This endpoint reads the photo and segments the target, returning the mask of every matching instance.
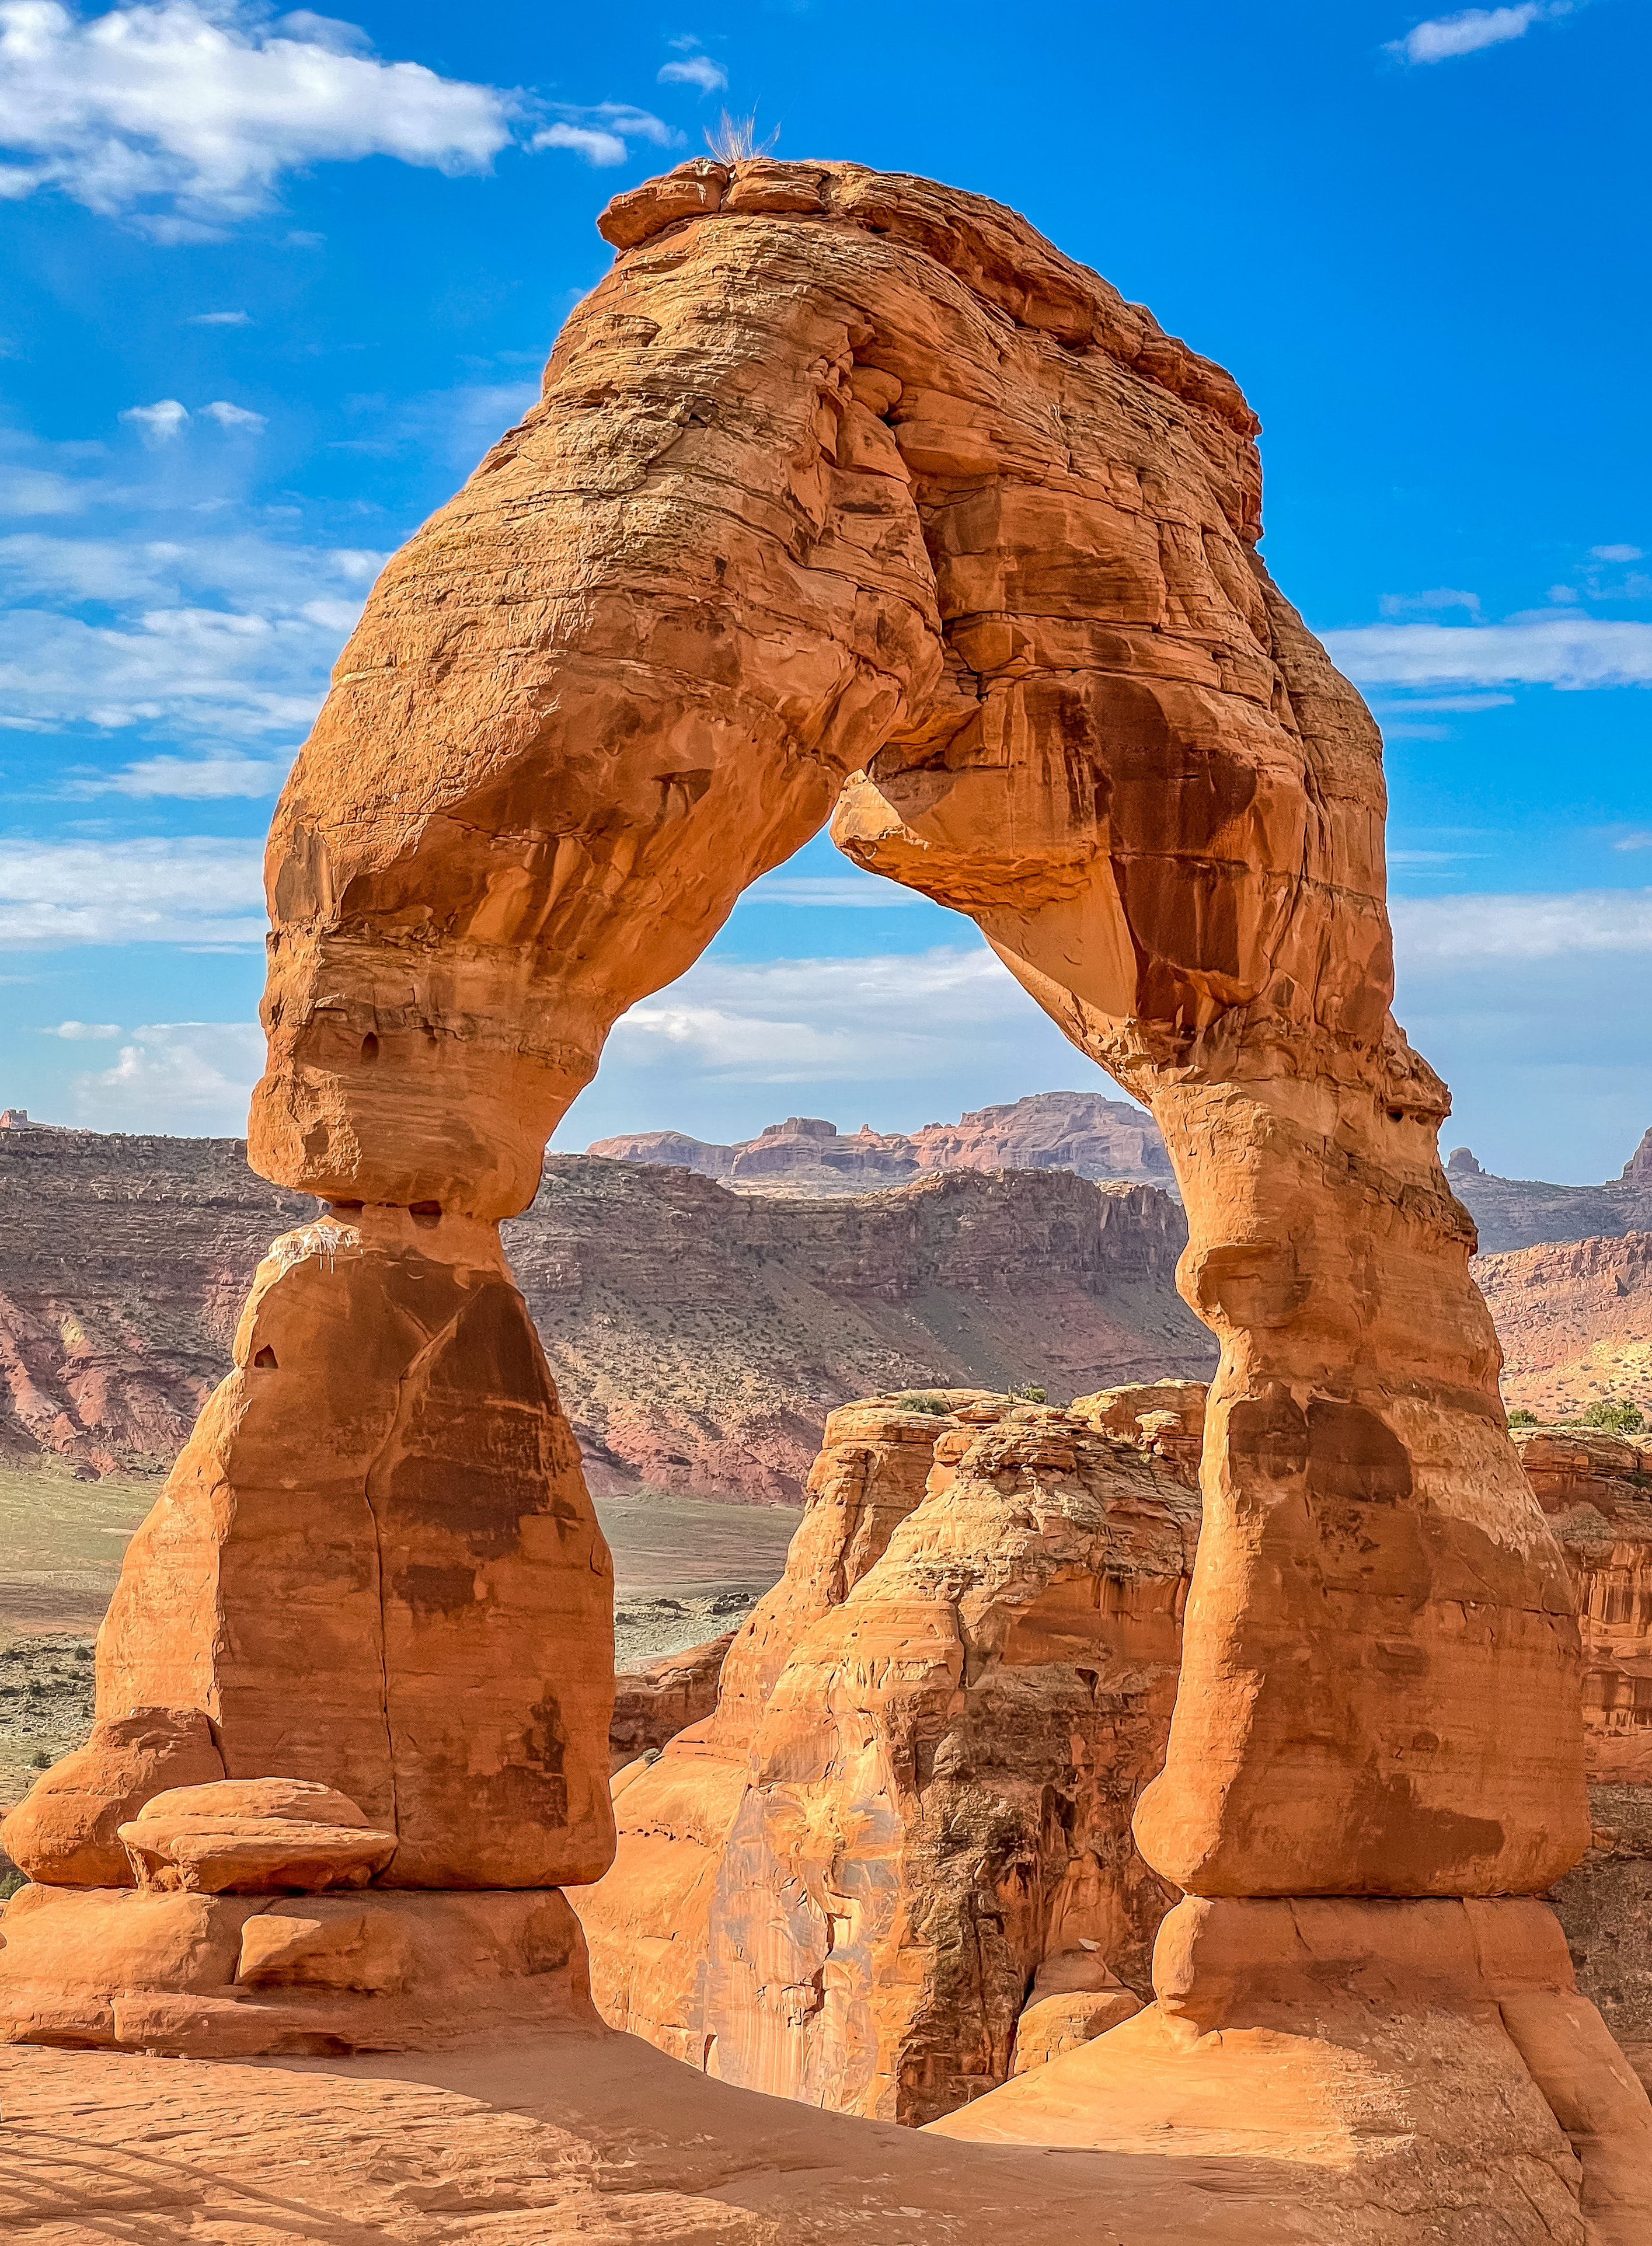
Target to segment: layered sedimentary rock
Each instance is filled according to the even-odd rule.
[[[1599,1237],[1615,1238],[1652,1228],[1652,1131],[1649,1131],[1619,1176],[1597,1186],[1567,1186],[1539,1181],[1506,1179],[1486,1172],[1467,1147],[1452,1150],[1445,1171],[1452,1190],[1475,1219],[1481,1250],[1492,1256],[1547,1242],[1566,1242]]]
[[[1136,1807],[1142,1857],[1188,1896],[1159,1937],[1153,2007],[948,2116],[947,2128],[1023,2134],[1138,2047],[1157,2055],[1135,2141],[1162,2153],[1164,2121],[1204,2084],[1308,2171],[1298,2202],[1338,2191],[1372,2237],[1402,2197],[1410,2232],[1513,2195],[1559,2236],[1592,2201],[1597,2236],[1628,2242],[1652,2212],[1652,2115],[1591,2009],[1563,1985],[1557,1923],[1533,1900],[1585,1847],[1577,1627],[1566,1564],[1506,1439],[1492,1324],[1467,1274],[1472,1228],[1447,1191],[1435,1145],[1445,1089],[1393,1024],[1377,730],[1261,566],[1257,424],[1233,381],[996,205],[854,166],[700,163],[617,200],[603,226],[623,255],[568,319],[536,406],[380,576],[272,827],[267,1067],[248,1137],[261,1170],[350,1215],[370,1245],[347,1288],[366,1370],[327,1384],[301,1345],[273,1419],[210,1412],[175,1476],[183,1570],[221,1589],[179,1624],[172,1678],[221,1701],[226,1756],[273,1717],[277,1679],[292,1737],[377,1785],[408,1772],[411,1858],[426,1877],[579,1878],[604,1839],[581,1768],[602,1769],[607,1712],[575,1696],[592,1548],[573,1507],[552,1529],[554,1402],[535,1352],[475,1365],[402,1438],[445,1345],[401,1290],[429,1227],[427,1307],[483,1293],[493,1225],[532,1199],[546,1142],[624,1010],[690,965],[747,885],[824,825],[854,860],[964,912],[1070,1037],[1152,1111],[1188,1211],[1180,1283],[1222,1346],[1207,1423],[1204,1513],[1165,1768]],[[402,1456],[433,1460],[477,1398],[477,1508],[439,1474],[392,1476],[386,1583],[408,1542],[436,1579],[366,1616],[379,1674],[345,1668],[324,1746],[274,1647],[251,1668],[252,1587],[217,1564],[274,1480],[355,1479],[363,1421],[382,1410]],[[1275,2084],[1281,2032],[1311,2105],[1360,2073],[1368,2113],[1416,2106],[1417,2044],[1404,2030],[1423,1998],[1455,2061],[1430,2084],[1431,2140],[1305,2142]],[[468,1620],[486,1598],[511,1620],[540,1588],[568,1616],[562,1650],[502,1676]],[[456,1845],[445,1715],[479,1674],[482,1807]],[[140,1538],[104,1650],[112,1679],[139,1658],[136,1623],[173,1554]],[[1087,1530],[1051,1462],[1055,1491],[1001,1526],[1042,1515],[1075,1576],[1102,1562],[1109,1515]],[[961,1587],[1003,1666],[988,1580]],[[1066,2134],[1092,2143],[1117,2114],[1091,2096]],[[1295,1950],[1329,1896],[1334,1920],[1305,1972]],[[552,1701],[565,1739],[566,1799],[551,1794]],[[287,1297],[270,1284],[248,1322],[258,1344]],[[320,1540],[293,1589],[338,1581]],[[435,1754],[395,1719],[429,1709]],[[806,1637],[840,1629],[872,1576]],[[332,1526],[326,1487],[294,1511]]]
[[[785,1577],[734,1640],[716,1711],[618,1792],[619,1856],[604,1882],[576,1900],[592,1949],[594,1987],[604,2016],[726,2080],[848,2111],[921,2124],[1078,2038],[1079,2015],[1098,2031],[1139,2007],[1155,1930],[1173,1896],[1133,1848],[1129,1815],[1164,1752],[1199,1506],[1186,1467],[1151,1453],[1152,1419],[1174,1420],[1192,1400],[1178,1387],[1088,1399],[1070,1412],[955,1393],[943,1419],[874,1400],[833,1413]],[[1017,2025],[1030,2002],[1026,2051]]]
[[[1473,1273],[1492,1313],[1504,1351],[1503,1393],[1511,1407],[1523,1407],[1546,1421],[1574,1415],[1601,1402],[1630,1404],[1652,1416],[1652,1230],[1630,1230],[1621,1237],[1587,1239],[1477,1257]]]
[[[1215,1358],[1209,1335],[1176,1294],[1174,1275],[1186,1229],[1177,1203],[1152,1186],[1098,1186],[1064,1174],[953,1172],[885,1192],[837,1200],[737,1197],[683,1169],[640,1167],[581,1156],[551,1156],[532,1210],[504,1229],[510,1256],[598,1492],[621,1491],[640,1480],[670,1489],[797,1503],[833,1408],[883,1390],[1039,1385],[1057,1402],[1105,1385],[1207,1372]]]
[[[638,1669],[616,1672],[615,1702],[609,1729],[609,1760],[615,1773],[642,1756],[658,1753],[676,1734],[709,1716],[715,1708],[721,1670],[735,1633],[731,1631],[714,1640],[663,1656]]]
[[[1064,1168],[1091,1179],[1173,1184],[1171,1167],[1157,1128],[1144,1110],[1092,1093],[1049,1092],[966,1113],[955,1124],[932,1123],[910,1134],[879,1133],[867,1124],[851,1134],[820,1119],[794,1118],[766,1128],[754,1140],[727,1145],[703,1142],[675,1131],[636,1133],[595,1141],[587,1152],[608,1159],[685,1167],[748,1189],[800,1191],[813,1194],[860,1191],[908,1180],[928,1169]]]

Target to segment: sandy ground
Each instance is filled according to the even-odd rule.
[[[50,1467],[0,1469],[0,1806],[17,1800],[37,1773],[81,1741],[92,1719],[92,1642],[116,1582],[126,1542],[160,1492],[157,1478],[77,1481],[70,1472]],[[642,1487],[634,1494],[596,1501],[596,1510],[615,1555],[616,1664],[628,1667],[715,1637],[737,1625],[779,1575],[799,1514],[792,1510],[700,1501]]]

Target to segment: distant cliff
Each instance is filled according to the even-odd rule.
[[[1173,1269],[1186,1232],[1179,1205],[1151,1187],[1097,1187],[1067,1173],[957,1171],[895,1190],[827,1201],[734,1195],[689,1171],[554,1155],[533,1209],[506,1228],[507,1246],[599,1487],[639,1480],[765,1501],[796,1498],[832,1406],[871,1391],[904,1386],[1041,1384],[1055,1400],[1116,1382],[1208,1370],[1214,1344],[1173,1291]],[[314,1215],[314,1200],[273,1188],[248,1170],[241,1141],[0,1129],[0,1463],[55,1453],[98,1473],[165,1467],[227,1365],[235,1324],[255,1264],[274,1235]]]
[[[1451,1188],[1475,1220],[1482,1254],[1494,1254],[1544,1243],[1621,1236],[1632,1231],[1652,1230],[1652,1132],[1649,1128],[1619,1178],[1597,1186],[1564,1186],[1537,1181],[1509,1181],[1485,1172],[1469,1148],[1457,1147],[1449,1156],[1445,1171]]]
[[[1505,1353],[1504,1398],[1509,1407],[1525,1406],[1543,1420],[1574,1415],[1595,1402],[1630,1401],[1652,1416],[1652,1232],[1629,1232],[1621,1236],[1556,1242],[1477,1258],[1472,1270],[1492,1312]]]
[[[912,1135],[877,1133],[867,1126],[846,1135],[822,1119],[794,1117],[769,1126],[754,1140],[724,1145],[697,1140],[676,1131],[640,1133],[595,1141],[588,1152],[607,1159],[683,1167],[745,1191],[821,1195],[863,1192],[906,1182],[930,1170],[1066,1169],[1089,1180],[1153,1183],[1175,1190],[1169,1159],[1156,1126],[1143,1108],[1097,1094],[1056,1092],[964,1114],[956,1124],[930,1123]]]

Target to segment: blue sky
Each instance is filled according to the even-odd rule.
[[[1585,1180],[1616,1172],[1652,1118],[1652,477],[1643,430],[1649,338],[1644,112],[1652,40],[1646,0],[1503,6],[1425,17],[1390,4],[991,6],[735,5],[645,18],[641,11],[377,5],[341,19],[230,3],[105,9],[0,0],[0,1099],[107,1129],[239,1130],[259,1054],[259,843],[275,793],[377,566],[527,404],[560,320],[609,262],[592,222],[608,194],[695,152],[723,104],[780,129],[779,150],[923,172],[1006,201],[1237,374],[1263,419],[1267,558],[1381,716],[1388,743],[1401,1020],[1455,1087],[1447,1138],[1503,1174]],[[856,877],[822,841],[748,897],[704,963],[624,1022],[558,1142],[669,1125],[726,1139],[792,1111],[896,1129],[1056,1085],[1105,1088],[955,918]]]

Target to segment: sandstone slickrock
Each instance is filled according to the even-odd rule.
[[[673,1131],[636,1133],[595,1141],[587,1151],[595,1157],[684,1167],[751,1189],[832,1193],[863,1190],[908,1180],[928,1169],[1066,1168],[1089,1179],[1173,1183],[1169,1161],[1152,1120],[1139,1108],[1091,1093],[1050,1092],[964,1114],[957,1124],[932,1123],[910,1134],[874,1133],[869,1125],[846,1135],[819,1119],[794,1118],[765,1129],[757,1139],[727,1146],[704,1142]]]
[[[133,1707],[129,1714],[106,1717],[94,1725],[85,1745],[54,1765],[0,1824],[0,1846],[33,1883],[101,1887],[132,1885],[135,1877],[118,1829],[156,1795],[173,1788],[200,1786],[223,1778],[223,1762],[206,1714],[197,1707]]]
[[[1172,1896],[1131,1845],[1129,1814],[1163,1754],[1199,1508],[1186,1467],[1147,1455],[1146,1424],[1192,1408],[1184,1385],[1086,1399],[1070,1412],[955,1392],[942,1419],[874,1400],[833,1413],[785,1576],[738,1636],[724,1662],[718,1707],[618,1793],[619,1855],[605,1882],[575,1899],[591,1945],[595,1995],[605,2015],[727,2081],[920,2125],[1010,2075],[1023,2018],[1029,2053],[1078,2039],[1080,2021],[1128,2018],[1147,1991],[1151,1942]],[[1089,1943],[1095,1964],[1038,1988],[1039,1970]],[[1026,2015],[1029,1984],[1060,2014]],[[1085,2003],[1057,2002],[1084,1983]]]
[[[397,1848],[397,1834],[372,1829],[358,1807],[331,1787],[312,1782],[268,1779],[219,1781],[171,1790],[151,1798],[119,1832],[139,1886],[146,1889],[207,1894],[254,1894],[362,1888],[390,1862]]]
[[[692,963],[747,886],[826,824],[853,859],[964,912],[1068,1036],[1153,1113],[1188,1214],[1180,1283],[1222,1349],[1207,1415],[1203,1519],[1166,1763],[1134,1817],[1146,1863],[1187,1893],[1144,2014],[948,2116],[947,2130],[1013,2134],[1139,2048],[1164,2061],[1135,2118],[1145,2146],[1207,2073],[1308,2175],[1296,2202],[1337,2194],[1369,2237],[1469,2226],[1515,2195],[1552,2234],[1629,2242],[1652,2215],[1647,2099],[1552,1956],[1559,1924],[1535,1900],[1586,1846],[1576,1619],[1566,1564],[1506,1438],[1492,1326],[1467,1271],[1473,1229],[1447,1190],[1435,1142],[1447,1094],[1394,1024],[1377,729],[1261,565],[1257,424],[1234,383],[1000,207],[899,174],[754,159],[619,197],[603,222],[622,256],[568,320],[536,405],[381,575],[275,813],[269,848],[269,1064],[249,1121],[254,1163],[353,1216],[369,1246],[342,1286],[354,1360],[344,1373],[316,1273],[265,1282],[242,1330],[282,1371],[242,1358],[174,1475],[170,1515],[198,1528],[137,1539],[104,1648],[110,1678],[144,1658],[135,1627],[168,1562],[202,1594],[172,1621],[171,1688],[129,1697],[214,1703],[231,1774],[281,1711],[296,1746],[258,1764],[339,1785],[366,1808],[393,1773],[393,1825],[420,1878],[582,1878],[607,1859],[606,1694],[596,1554],[538,1348],[472,1344],[466,1312],[485,1296],[503,1334],[533,1337],[491,1242],[535,1191],[544,1146],[622,1013]],[[363,1421],[453,1372],[404,1454],[433,1459],[468,1426],[487,1503],[460,1510],[453,1472],[391,1481],[379,1670],[340,1669],[324,1743],[282,1646],[244,1661],[256,1589],[232,1531],[285,1474],[284,1519],[354,1525],[372,1479]],[[1302,2157],[1247,2018],[1259,2016],[1322,2108],[1355,2059],[1377,2111],[1418,2111],[1415,1998],[1452,2055],[1399,2154],[1322,2130]],[[1071,1577],[1100,1565],[1114,1521],[1076,1470],[1088,1432],[1071,1437],[1075,1470],[1003,1456],[1045,1493],[996,1516],[988,1475],[977,1501],[1036,1579],[1041,1518]],[[973,1614],[998,1671],[1013,1633],[979,1555],[937,1549],[960,1578],[957,1620],[910,1640],[918,1686],[891,1732],[963,1666]],[[911,1558],[924,1502],[894,1532],[882,1562],[805,1637],[850,1688],[853,1626],[880,1569]],[[1304,2009],[1292,1929],[1331,1911],[1312,1989],[1363,1977],[1403,1999],[1374,2025],[1361,1995]],[[561,1604],[555,1659],[535,1657],[509,1625],[536,1585]],[[481,1678],[466,1826],[450,1713]],[[288,1576],[292,1593],[358,1580],[319,1540]],[[857,1693],[828,1710],[849,1746]],[[1091,2101],[1078,2140],[1118,2125]],[[397,1712],[429,1713],[434,1752]],[[780,1970],[806,1945],[782,1923]],[[753,1827],[752,1864],[783,1835]]]

